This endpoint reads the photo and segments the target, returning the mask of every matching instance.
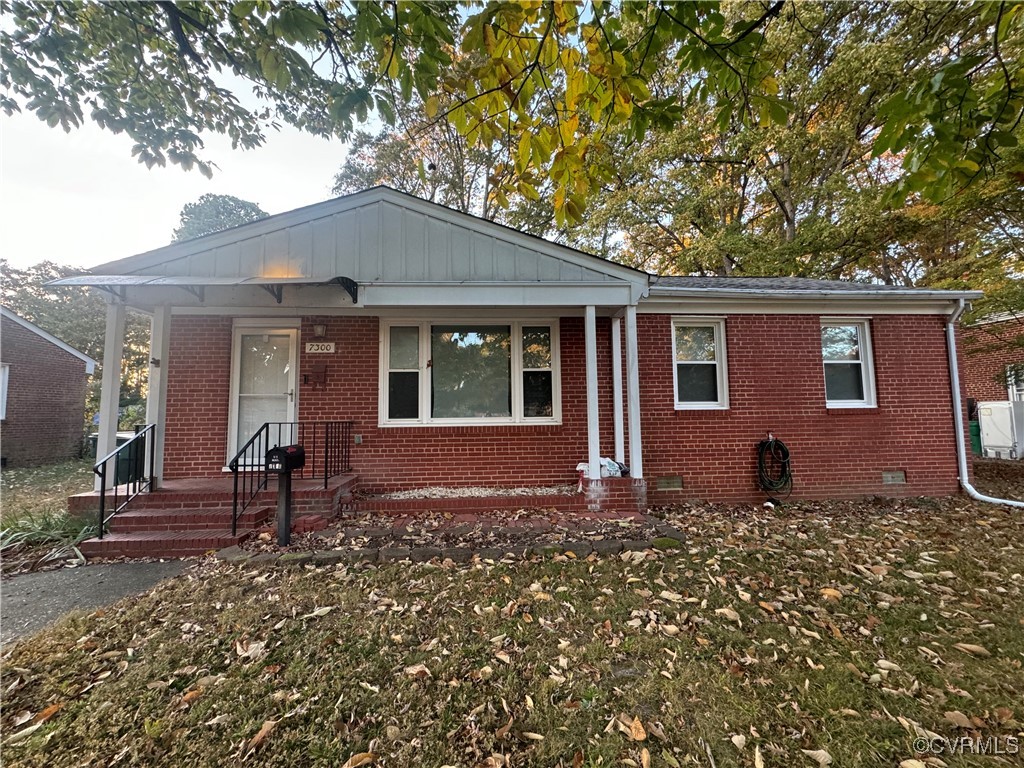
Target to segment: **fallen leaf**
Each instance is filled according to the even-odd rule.
[[[827,599],[836,600],[838,601],[842,596],[841,592],[833,588],[821,588],[820,593]]]
[[[987,649],[979,645],[960,643],[955,643],[953,647],[966,653],[975,656],[989,657],[991,654]]]
[[[264,722],[259,731],[250,740],[245,743],[242,752],[243,759],[254,753],[274,729],[278,721],[269,720]]]
[[[630,726],[630,734],[632,739],[636,741],[644,741],[647,737],[646,731],[640,718],[636,717],[633,720]]]
[[[544,736],[537,733],[524,731],[521,735],[525,739],[535,741],[540,741],[544,740]]]
[[[322,607],[315,610],[308,614],[301,616],[300,620],[323,617],[329,613],[334,609],[334,606],[330,606],[326,607]],[[363,753],[367,755],[371,753]]]
[[[823,749],[815,750],[810,750],[802,749],[801,751],[808,757],[818,763],[818,765],[822,768],[829,765],[833,762],[833,759],[829,753]]]
[[[715,609],[715,614],[724,616],[728,619],[736,623],[742,628],[742,622],[739,614],[733,609],[729,607]]]
[[[33,724],[43,724],[56,714],[63,707],[63,703],[55,703],[46,707],[37,715],[33,719]]]
[[[908,759],[900,762],[899,764],[899,768],[928,768],[927,764],[919,760],[915,759]]]
[[[370,752],[353,754],[340,768],[358,768],[372,763],[376,758],[376,753]]]
[[[765,764],[759,745],[755,745],[754,760],[754,764],[755,768],[765,768]]]
[[[640,760],[641,758],[641,768],[650,768],[651,760],[649,751],[646,747],[641,750]]]
[[[430,678],[432,676],[428,668],[424,664],[420,663],[420,664],[411,665],[404,668],[404,672],[408,675],[419,679]]]
[[[970,720],[961,711],[948,711],[944,713],[944,718],[955,726],[955,727],[969,729],[974,727]]]
[[[746,737],[742,734],[734,734],[730,739],[736,748],[740,750],[744,749],[746,745]]]
[[[16,744],[26,739],[42,727],[43,723],[37,723],[27,727],[15,733],[8,738],[5,743],[10,744]]]

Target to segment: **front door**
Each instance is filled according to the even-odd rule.
[[[264,422],[292,422],[296,420],[296,371],[298,331],[294,329],[236,327],[234,331],[232,381],[232,402],[228,444],[230,460]]]

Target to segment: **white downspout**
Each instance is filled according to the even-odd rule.
[[[981,494],[969,483],[960,385],[956,347],[956,336],[955,325],[965,310],[965,299],[959,299],[957,307],[948,317],[946,329],[954,419],[956,446],[960,484],[966,493],[972,498],[979,501],[1020,508],[1024,508],[1024,502],[991,497]]]

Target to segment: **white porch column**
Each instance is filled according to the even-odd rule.
[[[119,414],[120,385],[121,367],[123,352],[126,312],[124,304],[109,303],[107,307],[99,416],[99,424],[97,446],[97,460],[115,449]],[[96,475],[95,488],[100,490],[100,477]]]
[[[622,358],[621,341],[621,319],[618,315],[612,318],[611,331],[612,374],[613,382],[613,419],[615,460],[620,463],[625,463],[624,431],[623,424]]]
[[[601,476],[600,467],[600,433],[599,420],[597,354],[596,329],[596,308],[592,304],[585,307],[585,345],[586,363],[588,450],[589,478],[593,480],[600,480]]]
[[[146,424],[156,424],[155,438],[148,447],[153,454],[154,480],[154,488],[160,487],[163,470],[166,416],[168,360],[171,312],[170,306],[160,305],[155,308],[151,321],[150,358],[146,415]]]
[[[631,305],[626,308],[626,359],[627,381],[628,417],[629,451],[630,458],[629,465],[631,478],[643,478],[641,429],[640,410],[639,365],[637,334],[637,310],[635,305]]]

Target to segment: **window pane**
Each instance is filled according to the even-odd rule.
[[[822,351],[824,360],[830,361],[860,360],[859,337],[859,326],[823,326],[821,331],[822,335]]]
[[[549,327],[523,327],[523,367],[528,369],[533,368],[551,368],[551,333]]]
[[[257,394],[280,395],[289,391],[290,369],[290,336],[281,334],[243,334],[241,338],[239,390],[240,394]]]
[[[553,414],[553,398],[552,371],[525,371],[523,375],[523,388],[524,418],[550,418]]]
[[[864,394],[862,372],[862,367],[860,363],[826,363],[825,368],[826,396],[828,401],[864,401]]]
[[[685,326],[675,325],[675,346],[677,362],[696,361],[716,361],[715,344],[715,328],[707,326]]]
[[[436,418],[466,418],[511,417],[511,330],[509,326],[433,326],[431,330],[432,416]]]
[[[388,419],[413,419],[418,418],[419,373],[414,371],[394,372],[389,373]]]
[[[390,352],[389,369],[417,369],[419,365],[418,357],[419,353],[419,329],[415,327],[392,327],[390,331]]]
[[[690,402],[713,403],[718,402],[717,377],[717,365],[705,364],[692,364],[678,363],[677,368],[677,402]]]

